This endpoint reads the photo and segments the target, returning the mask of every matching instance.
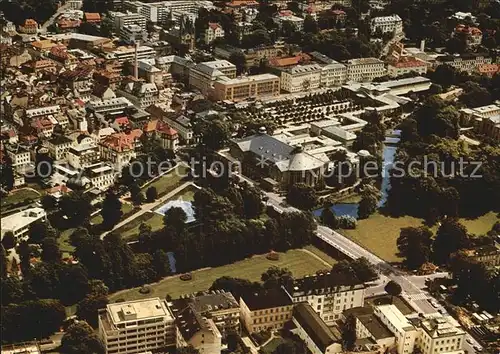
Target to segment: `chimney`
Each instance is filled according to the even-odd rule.
[[[424,52],[425,50],[425,39],[423,40],[421,40],[420,45],[420,51]]]
[[[134,62],[134,76],[137,81],[138,78],[138,51],[139,45],[138,41],[135,41],[135,45]]]

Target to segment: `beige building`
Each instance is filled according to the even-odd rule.
[[[425,62],[414,57],[405,56],[398,59],[398,61],[389,63],[387,68],[389,77],[395,77],[409,73],[414,72],[420,75],[426,74],[427,70],[427,65]]]
[[[419,332],[419,337],[415,345],[421,350],[423,354],[432,354],[439,353],[448,354],[455,353],[453,354],[463,353],[463,341],[464,343],[466,333],[452,317],[439,317],[438,318],[426,319],[421,322],[418,330]]]
[[[453,67],[461,71],[473,72],[478,71],[478,67],[484,64],[492,64],[492,58],[487,56],[487,54],[473,53],[467,53],[460,56],[441,56],[437,58],[437,65],[448,65]]]
[[[12,161],[12,166],[15,170],[20,171],[22,171],[29,163],[30,165],[31,157],[30,152],[24,148],[20,146],[8,146],[6,149],[7,154],[10,158]]]
[[[250,293],[241,296],[240,301],[241,320],[245,326],[249,333],[259,332],[263,330],[279,330],[283,328],[284,324],[292,318],[293,303],[287,295],[282,289],[274,289],[272,290],[262,291],[258,293]]]
[[[46,144],[48,150],[51,157],[56,161],[65,159],[68,151],[73,144],[72,140],[64,136],[60,135],[52,136],[52,139],[48,140]]]
[[[216,23],[209,23],[207,28],[203,34],[203,39],[205,43],[207,45],[213,42],[215,39],[220,38],[224,38],[225,33],[224,30],[220,24]]]
[[[398,34],[403,31],[403,22],[401,18],[397,15],[391,15],[393,16],[388,16],[376,17],[371,20],[371,31],[374,35],[377,31],[381,31],[383,33],[393,33]]]
[[[321,83],[322,71],[322,67],[317,64],[311,64],[307,65],[298,65],[294,67],[289,69],[285,69],[281,71],[281,90],[292,93],[297,92],[306,91],[315,89],[319,87]]]
[[[352,59],[347,61],[347,80],[355,82],[371,82],[374,78],[386,75],[386,71],[384,62],[376,58],[358,58],[356,59]]]
[[[399,310],[395,305],[389,304],[391,305],[383,305],[375,307],[374,313],[380,320],[394,335],[396,339],[396,345],[398,354],[409,354],[413,353],[416,341],[418,337],[418,331],[411,323]]]
[[[259,75],[247,76],[231,79],[227,77],[220,77],[214,84],[213,96],[215,100],[221,100],[240,101],[251,97],[254,98],[259,98],[265,96],[277,96],[280,92],[280,78],[271,74],[261,74]]]
[[[321,86],[329,87],[336,86],[341,86],[346,82],[347,78],[347,69],[345,65],[340,63],[334,62],[336,63],[331,63],[326,65],[322,67],[321,82]]]
[[[189,85],[200,90],[203,94],[208,95],[212,88],[215,81],[219,78],[225,76],[233,80],[236,76],[236,66],[226,60],[215,60],[217,61],[205,62],[198,64],[190,69],[189,74]]]
[[[99,334],[108,354],[117,354],[121,353],[125,354],[144,353],[159,350],[176,344],[176,332],[173,315],[166,302],[157,298],[110,304],[104,309],[99,310],[98,316]]]

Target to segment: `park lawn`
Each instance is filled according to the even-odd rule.
[[[189,185],[171,198],[170,197],[167,201],[179,200],[188,201],[193,201],[195,192],[199,189],[191,185]]]
[[[303,248],[308,251],[309,251],[317,256],[332,266],[337,263],[338,263],[338,261],[318,248],[312,245],[309,245]]]
[[[360,244],[381,258],[389,262],[399,262],[403,259],[397,256],[398,251],[396,241],[399,236],[401,228],[408,227],[417,227],[422,226],[422,219],[407,216],[396,218],[389,217],[376,213],[371,216],[367,219],[362,220],[358,220],[356,229],[352,230],[340,230],[342,234]]]
[[[127,214],[128,213],[133,210],[134,206],[132,204],[128,203],[122,203],[121,209],[122,213],[122,216]],[[100,212],[96,214],[91,218],[91,223],[95,225],[97,224],[101,224],[103,220]]]
[[[149,287],[151,291],[148,295],[139,293],[139,288],[131,289],[110,295],[110,301],[113,302],[119,299],[131,300],[144,298],[157,297],[164,298],[167,294],[175,298],[185,294],[189,294],[209,289],[213,282],[220,277],[225,276],[247,279],[253,281],[260,281],[261,274],[265,272],[270,266],[284,267],[288,268],[293,274],[297,278],[314,273],[319,270],[324,270],[325,264],[309,254],[300,250],[290,250],[285,253],[280,253],[280,258],[277,262],[266,259],[265,255],[254,256],[232,264],[214,268],[203,269],[192,272],[193,279],[190,281],[183,281],[179,279],[179,275],[168,277],[161,281],[150,285]]]
[[[185,177],[188,173],[189,169],[185,166],[181,165],[177,165],[175,169],[164,175],[153,182],[147,185],[142,188],[142,192],[146,193],[147,189],[151,187],[155,187],[159,196],[165,195],[170,191],[177,187],[177,186],[184,176]]]
[[[16,204],[24,202],[25,200],[29,200],[30,203],[40,198],[40,194],[30,189],[20,189],[15,191],[10,192],[7,196],[1,198],[1,209],[3,210],[7,209]]]
[[[152,212],[147,212],[129,222],[116,230],[114,231],[121,235],[123,239],[130,241],[137,237],[139,233],[139,227],[143,222],[151,226],[152,231],[157,231],[163,227],[163,216],[159,214]]]
[[[62,231],[58,238],[58,244],[60,249],[63,254],[63,258],[67,257],[74,251],[74,247],[69,243],[69,239],[70,235],[76,230],[73,228],[72,228]]]
[[[487,232],[491,230],[494,224],[500,220],[497,216],[498,214],[495,212],[490,212],[475,219],[460,219],[460,221],[467,229],[469,233],[477,236],[481,235],[485,235]]]

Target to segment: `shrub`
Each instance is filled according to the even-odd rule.
[[[337,217],[337,223],[339,228],[344,229],[355,229],[357,224],[357,223],[356,219],[350,216],[339,216],[341,217]]]
[[[140,288],[139,292],[142,294],[148,294],[152,291],[151,290],[149,287],[145,286],[144,286]]]
[[[273,252],[268,253],[266,256],[267,259],[273,261],[278,261],[280,257],[279,258],[279,254],[273,251]]]
[[[192,274],[190,273],[184,273],[186,274],[182,274],[180,277],[181,280],[183,281],[187,281],[192,280]]]

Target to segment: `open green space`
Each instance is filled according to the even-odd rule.
[[[183,177],[185,177],[188,173],[188,168],[182,165],[178,165],[175,169],[164,175],[159,178],[153,182],[143,187],[141,190],[145,193],[147,189],[151,187],[155,187],[159,196],[164,195],[173,189],[179,184]]]
[[[121,209],[122,213],[122,218],[123,220],[123,216],[132,211],[134,207],[132,204],[128,203],[122,203]],[[91,223],[95,225],[97,224],[101,224],[103,220],[100,212],[96,214],[91,218]]]
[[[70,244],[69,239],[70,235],[76,230],[74,228],[70,228],[65,230],[61,232],[58,238],[58,241],[59,247],[62,253],[63,258],[67,257],[74,251],[74,247]]]
[[[115,232],[120,234],[123,239],[132,240],[138,235],[140,226],[143,222],[151,226],[153,231],[157,231],[163,227],[163,219],[162,215],[152,212],[147,212],[136,218],[114,231]]]
[[[484,215],[483,215],[478,218],[474,219],[460,219],[460,221],[467,229],[469,233],[477,236],[481,235],[485,235],[487,232],[491,230],[494,224],[500,220],[496,212],[490,212]]]
[[[189,185],[171,198],[167,199],[166,203],[167,202],[173,200],[193,201],[194,199],[194,195],[197,190],[197,188],[191,185]]]
[[[311,245],[307,245],[309,246],[304,247],[304,249],[312,253],[323,260],[325,262],[329,264],[332,266],[338,262],[337,260],[332,257],[316,247]]]
[[[20,189],[15,191],[10,192],[8,195],[1,198],[1,210],[3,211],[16,206],[18,204],[26,202],[28,204],[39,199],[41,195],[30,189]]]
[[[184,281],[180,280],[179,275],[169,277],[157,283],[149,285],[151,291],[148,295],[139,293],[139,288],[130,289],[110,295],[110,301],[113,302],[119,299],[131,300],[158,296],[164,298],[167,294],[175,298],[185,294],[190,294],[195,292],[207,290],[217,278],[224,276],[234,277],[248,279],[252,281],[260,281],[261,274],[265,272],[270,266],[286,267],[293,273],[294,277],[302,277],[306,275],[313,274],[317,271],[325,268],[325,264],[315,257],[301,250],[291,250],[285,253],[280,253],[280,259],[277,261],[270,261],[263,255],[255,256],[232,264],[219,267],[199,270],[192,272],[193,279],[190,281]]]
[[[281,344],[286,342],[286,340],[280,337],[281,338],[274,338],[261,348],[261,351],[265,354],[272,354],[276,349]]]

